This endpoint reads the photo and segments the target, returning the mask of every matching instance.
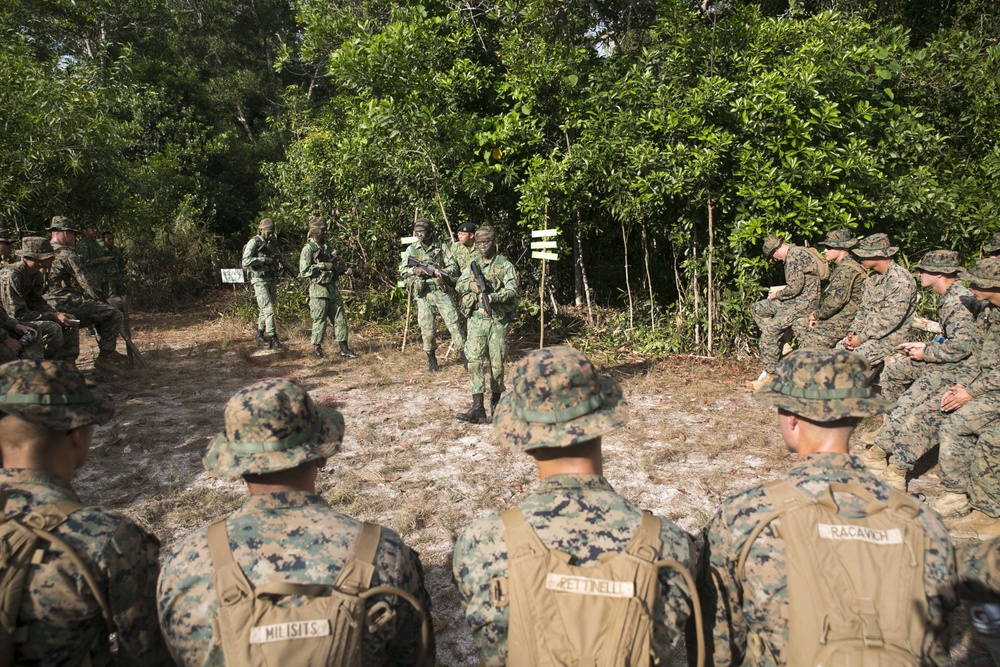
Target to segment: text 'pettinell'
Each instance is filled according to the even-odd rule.
[[[903,540],[901,529],[875,529],[862,526],[850,525],[834,525],[818,523],[819,536],[824,539],[833,540],[850,540],[889,545],[894,544],[902,544]]]
[[[546,585],[547,589],[561,592],[585,595],[612,597],[634,597],[634,582],[607,580],[551,573],[547,573]]]
[[[259,644],[326,636],[331,634],[330,622],[327,618],[317,620],[299,621],[254,627],[251,629],[250,644]]]

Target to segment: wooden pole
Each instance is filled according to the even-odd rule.
[[[545,282],[546,274],[547,260],[543,259],[542,264],[541,277],[539,290],[540,310],[540,336],[539,349],[544,348],[544,312],[545,308],[544,293]]]

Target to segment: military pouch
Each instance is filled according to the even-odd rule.
[[[812,275],[817,277],[821,280],[827,280],[830,274],[829,263],[823,254],[815,248],[811,247],[803,248],[815,263],[815,269],[806,272],[807,275]]]

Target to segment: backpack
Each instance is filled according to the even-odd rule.
[[[65,542],[50,531],[67,520],[70,514],[84,506],[78,502],[69,500],[37,507],[19,518],[7,517],[3,514],[7,499],[7,493],[4,489],[0,494],[0,667],[14,666],[16,644],[26,642],[26,628],[18,628],[17,624],[23,593],[27,583],[27,578],[32,566],[41,563],[45,555],[46,545],[38,543],[43,541],[65,553],[73,563],[85,580],[99,606],[108,629],[108,637],[115,632],[115,626],[109,608],[96,579],[82,560]]]
[[[333,585],[303,584],[277,580],[255,589],[247,579],[232,555],[224,517],[208,527],[208,544],[214,569],[212,579],[219,602],[219,611],[213,622],[213,634],[221,639],[226,665],[230,667],[287,667],[291,665],[345,667],[361,667],[363,639],[394,619],[395,612],[386,601],[379,601],[366,611],[366,600],[377,595],[392,595],[404,599],[417,610],[422,623],[421,654],[418,664],[423,664],[430,641],[430,623],[419,601],[407,592],[394,586],[370,587],[382,527],[364,522],[353,556],[344,566]],[[298,595],[307,599],[299,606],[281,605],[281,598]]]
[[[596,567],[570,566],[568,554],[545,546],[517,508],[502,512],[508,556],[508,578],[493,578],[490,583],[491,600],[496,607],[510,607],[507,641],[507,664],[522,667],[631,667],[652,665],[655,658],[652,648],[653,611],[660,595],[659,567],[670,567],[681,572],[691,593],[698,634],[699,666],[704,658],[700,613],[693,578],[677,561],[658,560],[660,549],[660,520],[643,511],[641,526],[623,551],[602,554]]]
[[[784,479],[765,484],[765,493],[777,510],[761,520],[750,534],[737,563],[737,581],[745,581],[744,568],[751,546],[764,528],[779,519],[772,529],[785,545],[788,607],[784,614],[788,621],[789,638],[785,660],[790,665],[898,667],[920,665],[928,612],[923,582],[924,567],[923,556],[928,544],[917,518],[920,509],[916,501],[907,495],[892,489],[887,504],[879,501],[860,485],[833,483],[815,500]],[[862,518],[841,517],[833,492],[850,493],[868,502]],[[750,657],[758,660],[769,649],[760,636],[752,633],[748,640]]]
[[[816,276],[822,281],[828,280],[830,273],[829,262],[821,252],[815,248],[811,247],[804,247],[803,250],[814,260],[816,267],[816,271],[806,271],[806,274]]]

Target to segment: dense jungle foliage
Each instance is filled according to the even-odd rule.
[[[358,0],[7,0],[0,8],[0,214],[5,227],[37,232],[53,213],[91,219],[117,232],[132,260],[134,293],[150,306],[163,306],[213,284],[214,268],[236,265],[239,249],[262,216],[274,217],[289,258],[295,258],[311,214],[332,220],[335,249],[354,267],[355,314],[393,312],[399,244],[416,214],[433,219],[444,236],[464,220],[497,225],[503,251],[519,265],[527,300],[537,299],[539,263],[525,254],[531,229],[559,228],[561,261],[550,265],[553,296],[559,303],[619,308],[622,333],[651,350],[727,351],[743,344],[751,328],[747,305],[781,274],[759,257],[760,240],[771,231],[807,242],[838,226],[891,233],[910,262],[932,247],[955,247],[972,261],[1000,219],[1000,8],[993,0],[597,0],[588,3],[545,0],[428,0],[422,3]]]

